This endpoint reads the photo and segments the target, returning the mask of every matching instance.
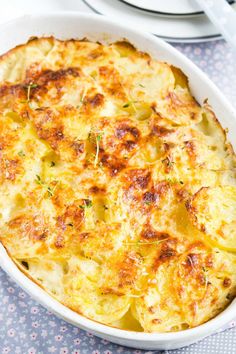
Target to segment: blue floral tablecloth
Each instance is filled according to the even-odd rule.
[[[139,354],[143,353],[150,354],[154,352],[131,349],[119,346],[98,338],[59,319],[35,302],[23,291],[0,269],[0,354],[14,353],[17,354],[44,354],[48,353],[69,354],[117,354],[121,353],[130,354]],[[179,44],[174,46],[198,65],[216,84],[232,103],[236,108],[236,59],[227,44],[222,39],[221,41],[197,44]],[[236,354],[236,321],[228,325],[232,328],[214,335],[198,343],[179,350],[171,351],[171,354]],[[161,351],[155,353],[168,353],[168,351]]]

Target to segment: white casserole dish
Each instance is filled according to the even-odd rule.
[[[1,54],[21,43],[25,42],[32,36],[46,36],[53,35],[58,38],[63,39],[76,38],[80,39],[86,37],[91,40],[107,43],[123,38],[127,39],[139,49],[147,52],[158,59],[169,62],[182,69],[189,78],[192,93],[201,104],[207,97],[223,127],[229,128],[229,139],[236,149],[236,141],[232,138],[236,136],[236,114],[231,106],[214,85],[193,63],[172,47],[160,39],[148,34],[144,34],[135,29],[115,23],[101,16],[76,13],[60,13],[56,14],[30,15],[24,16],[0,26],[1,33],[0,50]],[[141,333],[121,330],[98,323],[79,315],[55,300],[19,270],[10,258],[2,245],[0,243],[0,265],[17,283],[37,301],[61,318],[100,337],[122,345],[143,349],[176,349],[193,343],[211,334],[232,320],[236,315],[236,300],[218,316],[204,324],[192,329],[170,333]]]

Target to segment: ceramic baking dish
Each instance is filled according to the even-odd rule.
[[[160,39],[132,28],[111,21],[103,16],[77,13],[60,12],[56,14],[26,15],[0,26],[1,39],[0,44],[0,53],[3,53],[19,44],[26,42],[32,36],[47,36],[52,35],[60,39],[76,38],[80,39],[86,37],[91,40],[107,43],[121,39],[126,38],[138,48],[151,54],[152,56],[181,68],[189,78],[191,90],[196,98],[201,104],[207,97],[223,127],[229,128],[229,139],[236,148],[236,114],[231,106],[214,85],[192,62],[172,47]],[[0,265],[20,286],[38,302],[64,320],[103,338],[119,344],[142,349],[175,349],[191,344],[213,333],[233,319],[236,315],[236,299],[219,315],[206,323],[195,328],[178,332],[166,333],[144,333],[127,331],[114,328],[98,323],[81,316],[58,302],[22,273],[11,260],[3,246],[0,243]]]

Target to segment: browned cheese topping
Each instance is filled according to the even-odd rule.
[[[154,59],[124,41],[107,45],[83,40],[62,41],[51,38],[35,38],[0,57],[0,239],[11,257],[26,274],[54,297],[71,309],[93,320],[123,329],[151,332],[176,331],[200,325],[217,315],[232,301],[236,291],[236,169],[235,155],[223,129],[208,104],[200,106],[191,95],[187,78],[180,69]]]

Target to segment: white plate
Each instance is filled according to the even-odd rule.
[[[132,6],[142,10],[153,12],[159,15],[168,16],[195,16],[203,14],[203,12],[197,3],[193,0],[156,0],[120,0]],[[229,3],[233,3],[235,0],[228,0]]]
[[[72,12],[59,12],[61,13],[34,15],[27,15],[0,26],[0,55],[19,44],[25,43],[32,36],[46,36],[53,35],[59,39],[80,38],[87,38],[91,40],[107,43],[126,38],[140,50],[150,53],[153,57],[181,68],[189,78],[190,87],[198,102],[202,104],[207,97],[223,127],[229,129],[229,138],[236,149],[236,112],[213,83],[209,80],[207,76],[188,59],[174,48],[158,38],[142,32],[128,26],[121,25],[102,16]],[[0,242],[0,266],[26,291],[37,301],[61,318],[100,337],[122,345],[143,349],[168,350],[182,347],[195,342],[213,333],[234,319],[236,311],[236,299],[225,310],[213,319],[197,327],[183,331],[168,333],[147,333],[126,331],[110,327],[90,320],[69,309],[58,302],[20,271],[10,258],[5,249]]]
[[[221,36],[215,26],[208,20],[206,16],[199,16],[191,18],[184,18],[180,19],[176,18],[169,18],[159,17],[153,14],[137,11],[130,6],[122,2],[115,0],[83,0],[94,12],[105,15],[110,18],[116,19],[120,19],[121,23],[130,24],[133,28],[137,28],[152,33],[168,41],[177,42],[199,42],[213,40],[221,38]]]

